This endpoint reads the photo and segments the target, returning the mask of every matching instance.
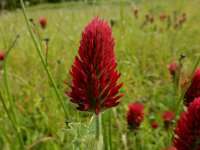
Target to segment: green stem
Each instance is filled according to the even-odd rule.
[[[96,129],[96,133],[95,137],[98,142],[100,139],[100,131],[101,133],[100,128],[101,124],[100,126],[101,120],[100,121],[101,118],[100,113],[99,115],[95,115],[95,119]]]
[[[199,64],[200,60],[200,56],[199,56],[196,63],[195,64],[193,68],[192,72],[188,81],[184,89],[183,88],[183,92],[182,92],[180,97],[179,98],[176,109],[175,114],[175,118],[176,120],[176,115],[177,117],[179,111],[180,105],[184,97],[187,90],[188,89],[194,75],[195,71]]]
[[[7,46],[7,43],[4,30],[3,29],[1,23],[0,25],[0,29],[2,34],[4,45],[5,50]]]
[[[14,128],[16,129],[14,125],[14,123],[11,116],[10,115],[10,114],[4,100],[2,96],[1,91],[0,92],[0,99],[3,105],[4,110],[5,108],[6,113]],[[6,131],[2,128],[0,126],[0,129],[2,133],[2,136],[3,134],[5,138],[9,143],[12,148],[14,148],[13,144],[12,144],[7,132],[8,131]]]
[[[12,114],[12,120],[10,115],[10,120],[12,121],[13,125],[16,130],[17,134],[20,144],[22,150],[25,149],[24,144],[22,137],[20,133],[21,133],[20,127],[18,121],[16,117],[15,109],[13,108],[15,108],[13,100],[11,94],[10,88],[8,82],[7,66],[8,58],[9,54],[11,50],[15,44],[19,36],[18,35],[8,49],[6,53],[6,56],[3,63],[4,73],[4,82],[6,91],[10,105],[10,107]]]
[[[98,146],[98,150],[101,150],[101,114],[97,115],[95,115],[95,122],[96,130],[95,137],[97,141],[97,146],[98,144],[97,148]]]
[[[109,131],[108,129],[109,135],[108,133],[109,137],[109,140],[110,150],[112,150],[112,136],[111,123],[111,110],[109,110],[109,116],[108,114],[109,119],[108,117],[109,122],[108,120],[109,126]]]
[[[105,116],[102,116],[102,125],[103,133],[102,131],[103,135],[103,140],[104,146],[104,150],[109,150],[109,149],[108,145],[109,147],[107,140],[107,136],[108,138],[107,133],[107,124],[108,126],[107,121],[107,114],[105,119]]]
[[[54,79],[53,78],[51,73],[50,72],[48,67],[47,67],[45,59],[42,53],[42,51],[39,43],[29,23],[29,22],[26,12],[25,7],[23,1],[24,0],[20,0],[20,1],[22,8],[24,16],[27,26],[28,29],[32,39],[34,43],[38,54],[40,58],[44,68],[52,85],[53,85],[53,88],[56,94],[65,114],[66,118],[68,118],[68,114],[69,114],[64,103],[62,98],[59,92]]]

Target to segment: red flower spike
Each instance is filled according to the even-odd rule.
[[[159,17],[161,21],[162,20],[166,20],[164,19],[168,16],[164,13],[161,13]]]
[[[159,126],[158,122],[154,122],[156,121],[152,122],[151,126],[152,126],[153,129],[155,129]]]
[[[200,150],[200,111],[200,96],[199,98],[195,98],[189,105],[186,112],[183,112],[180,118],[176,127],[175,128],[175,135],[173,139],[173,141],[174,147],[178,150]]]
[[[4,51],[0,51],[0,61],[3,61],[5,57],[5,55],[6,55]]]
[[[168,129],[170,125],[174,118],[174,112],[170,111],[165,111],[162,115],[163,123],[164,121],[164,126]]]
[[[134,8],[133,11],[134,14],[136,19],[138,18],[139,9],[138,8]]]
[[[189,87],[186,92],[184,98],[184,103],[187,107],[194,99],[195,98],[200,97],[200,68],[198,68],[195,72]],[[186,81],[183,86],[186,85],[187,81],[187,78]]]
[[[143,120],[144,118],[144,110],[143,110],[144,108],[142,104],[138,103],[134,103],[130,105],[129,104],[129,109],[127,113],[127,120],[129,127],[129,128],[134,130],[138,128]]]
[[[172,61],[168,66],[169,71],[172,76],[175,77],[176,74],[178,70],[178,65],[177,67],[176,61]]]
[[[135,15],[137,15],[139,11],[139,8],[134,8],[133,11]]]
[[[115,59],[114,48],[114,40],[112,36],[112,32],[106,21],[95,18],[87,25],[85,29],[82,33],[82,38],[80,42],[80,46],[78,52],[78,56],[75,57],[75,61],[69,74],[72,76],[72,84],[66,83],[71,89],[71,92],[67,90],[66,93],[70,98],[72,102],[78,105],[77,109],[83,111],[90,111],[98,115],[101,111],[111,107],[115,107],[119,104],[118,99],[122,97],[123,93],[118,95],[119,91],[123,84],[123,83],[117,85],[117,81],[121,74],[116,71],[117,64]]]
[[[39,23],[43,29],[45,29],[47,25],[47,21],[45,17],[40,17],[38,20]]]

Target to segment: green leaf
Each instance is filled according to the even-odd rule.
[[[92,117],[89,124],[88,129],[88,133],[87,131],[88,135],[94,135],[96,131],[95,122],[95,118],[93,115]]]

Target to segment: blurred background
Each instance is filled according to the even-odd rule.
[[[24,1],[26,5],[31,6],[29,5],[34,5],[48,3],[55,3],[70,2],[84,2],[89,4],[100,3],[98,2],[103,2],[103,0],[26,0]],[[7,9],[12,10],[20,7],[20,0],[1,0],[0,3],[0,7],[1,11],[3,9]],[[114,1],[116,0],[104,0],[104,2],[109,2]]]

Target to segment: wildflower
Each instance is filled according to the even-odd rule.
[[[175,77],[175,76],[177,72],[179,67],[177,65],[175,60],[171,62],[168,66],[169,71],[172,76]]]
[[[40,17],[38,20],[39,23],[43,29],[45,29],[47,24],[47,21],[45,17]]]
[[[153,23],[155,19],[154,15],[151,15],[149,19],[150,23]]]
[[[163,118],[164,125],[166,128],[167,130],[170,126],[170,125],[174,118],[174,112],[172,111],[165,111],[162,115],[162,120]]]
[[[134,130],[138,128],[143,120],[144,118],[144,112],[143,108],[144,109],[142,104],[138,103],[134,103],[130,105],[129,104],[129,109],[127,113],[127,120],[129,127],[129,128]]]
[[[4,51],[0,51],[0,61],[3,61],[5,57],[5,52]]]
[[[155,121],[151,123],[152,128],[156,129],[159,125],[158,122]]]
[[[161,21],[162,20],[166,20],[164,19],[168,16],[164,13],[161,13],[159,17]]]
[[[133,10],[134,14],[138,14],[139,10],[138,8],[134,8]]]
[[[136,20],[138,18],[138,14],[139,10],[138,8],[134,8],[133,10]]]
[[[195,98],[196,98],[200,96],[200,68],[198,68],[195,72],[189,87],[186,92],[184,96],[184,103],[187,107],[194,99]],[[183,85],[183,86],[186,85],[187,81],[187,78],[186,80]]]
[[[193,99],[193,102],[190,103],[187,109],[187,111],[183,112],[179,120],[178,119],[178,123],[174,130],[175,134],[173,141],[174,147],[178,150],[200,150],[200,97]]]
[[[103,20],[101,20],[97,17],[90,22],[82,33],[82,38],[80,42],[80,46],[78,52],[78,56],[75,57],[75,61],[70,72],[72,79],[72,84],[66,83],[71,89],[71,92],[66,90],[66,94],[70,97],[72,103],[78,104],[77,109],[83,111],[89,111],[94,112],[97,116],[102,110],[119,105],[118,99],[124,95],[122,94],[117,95],[119,91],[123,84],[123,83],[117,85],[117,81],[121,74],[116,71],[117,64],[115,59],[114,46],[114,40],[112,36],[112,31],[107,22]]]

